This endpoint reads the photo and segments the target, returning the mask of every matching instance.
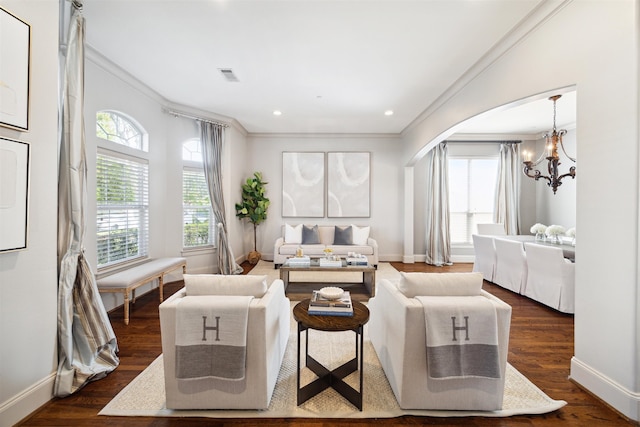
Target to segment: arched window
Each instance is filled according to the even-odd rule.
[[[97,266],[101,268],[148,256],[149,176],[147,134],[136,122],[125,115],[114,111],[99,111],[96,116],[96,134],[99,138],[96,163],[97,251]]]
[[[99,111],[96,116],[96,135],[100,138],[135,149],[147,152],[148,148],[146,134],[136,122],[132,119],[123,114],[113,111]]]
[[[182,146],[183,153],[183,248],[197,248],[213,246],[214,238],[214,220],[207,183],[204,172],[201,148],[199,139],[195,138],[185,141]]]

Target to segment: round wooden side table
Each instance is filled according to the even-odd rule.
[[[331,387],[361,411],[363,399],[363,339],[364,325],[369,321],[369,310],[363,303],[352,301],[354,312],[352,316],[310,315],[308,311],[310,299],[304,299],[293,308],[293,316],[298,325],[297,360],[297,404],[299,405],[326,389]],[[346,331],[353,330],[356,335],[356,346],[355,357],[333,370],[329,370],[309,355],[309,340],[308,329],[331,332]],[[301,360],[301,334],[305,330],[305,358],[306,366],[319,377],[314,381],[300,388]],[[342,380],[356,370],[360,371],[358,391]]]

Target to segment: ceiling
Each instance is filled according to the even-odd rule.
[[[405,129],[543,2],[538,0],[176,0],[84,0],[87,45],[155,91],[171,103],[235,119],[250,133],[371,133],[398,134]],[[552,126],[552,103],[544,100],[491,114],[460,128],[465,133],[539,133]],[[575,93],[558,100],[558,125],[575,122]],[[231,69],[238,82],[228,82],[219,69]]]

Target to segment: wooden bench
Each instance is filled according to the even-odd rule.
[[[97,284],[99,292],[104,293],[117,293],[122,292],[124,296],[124,322],[127,326],[129,322],[129,294],[132,293],[132,302],[135,303],[135,289],[158,278],[159,286],[160,302],[163,302],[163,279],[164,275],[181,267],[183,274],[186,273],[186,258],[180,257],[172,258],[157,258],[105,277],[98,279]]]

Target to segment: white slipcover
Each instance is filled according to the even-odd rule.
[[[478,272],[482,273],[484,279],[490,282],[494,281],[496,254],[493,237],[473,234],[472,236],[475,256],[473,268],[473,272]]]
[[[404,409],[471,410],[497,410],[502,409],[511,315],[511,307],[485,291],[480,292],[495,305],[497,314],[499,356],[501,379],[473,378],[438,380],[428,378],[426,351],[426,332],[423,305],[415,298],[408,298],[398,290],[397,286],[386,279],[377,282],[376,296],[369,301],[370,319],[367,326],[371,340],[400,407]]]
[[[528,271],[528,275],[524,295],[562,312],[569,313],[574,313],[575,285],[575,264],[564,258],[563,251],[560,247],[543,246],[533,243],[525,243]]]
[[[270,402],[283,359],[289,335],[290,325],[290,301],[285,296],[283,282],[278,279],[271,284],[262,298],[253,298],[249,308],[247,331],[247,347],[245,377],[241,382],[210,378],[177,381],[175,373],[176,305],[187,295],[184,287],[160,305],[160,316],[167,409],[266,409]]]
[[[517,293],[522,293],[526,284],[527,272],[527,259],[522,242],[496,238],[495,237],[494,242],[496,253],[496,262],[493,282],[505,288]]]

